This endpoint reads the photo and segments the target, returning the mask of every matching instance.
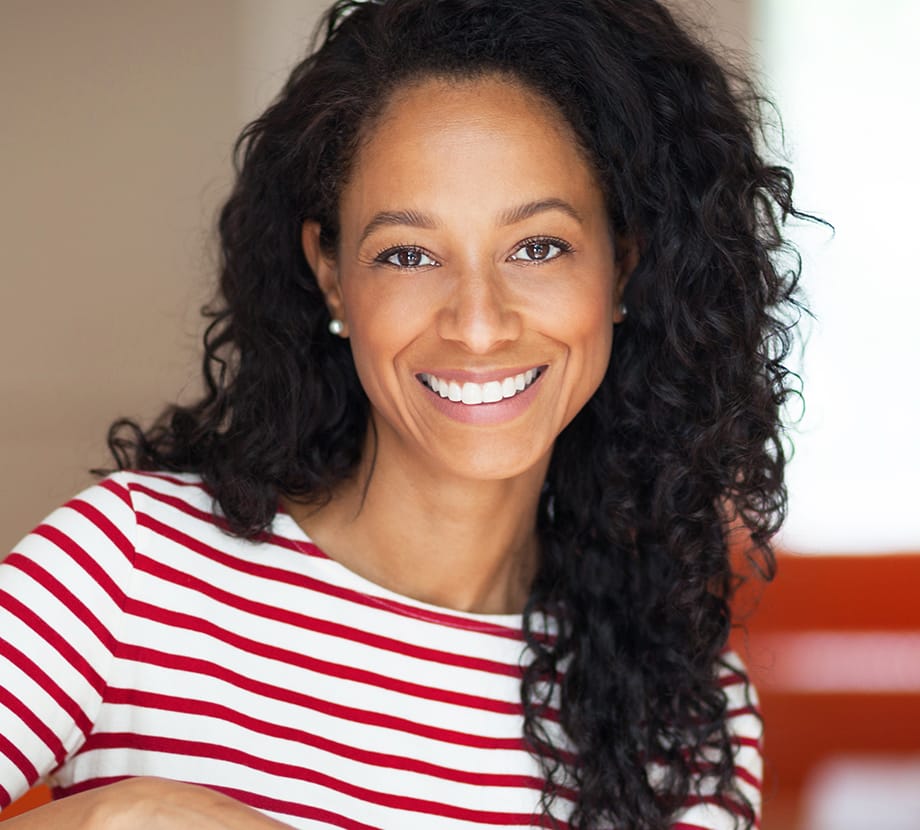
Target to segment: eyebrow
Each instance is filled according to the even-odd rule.
[[[584,222],[582,216],[570,203],[558,198],[547,198],[526,203],[506,210],[499,214],[498,221],[503,227],[518,223],[540,213],[555,210],[565,213],[581,224]],[[428,229],[435,229],[438,224],[433,217],[415,210],[395,210],[378,212],[365,227],[359,239],[359,245],[375,231],[382,227],[391,226],[404,226]]]
[[[499,217],[499,223],[506,226],[520,222],[540,213],[553,210],[561,211],[576,220],[579,224],[583,224],[584,220],[577,210],[569,203],[559,198],[547,198],[526,203],[502,212]]]
[[[390,226],[406,226],[433,229],[437,226],[435,221],[427,215],[413,210],[379,211],[364,229],[359,240],[359,246],[372,233],[381,227]]]

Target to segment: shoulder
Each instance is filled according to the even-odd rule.
[[[122,495],[132,502],[137,499],[143,504],[147,498],[178,499],[182,502],[211,504],[212,498],[200,475],[193,473],[179,473],[155,471],[122,470],[109,475],[85,492],[91,492],[97,488],[103,488]]]
[[[152,521],[169,519],[167,512],[199,513],[203,516],[213,516],[212,501],[198,476],[128,471],[120,471],[110,475],[82,491],[52,512],[29,534],[14,547],[10,560],[17,554],[27,556],[51,556],[51,550],[67,555],[72,559],[91,558],[107,567],[118,562],[131,563],[135,556],[138,534]]]
[[[65,507],[82,504],[96,505],[108,516],[131,522],[138,531],[164,521],[171,525],[182,525],[183,518],[219,524],[222,519],[217,515],[214,500],[199,475],[190,473],[174,473],[125,470],[111,474],[79,495]]]

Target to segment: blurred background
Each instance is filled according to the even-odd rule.
[[[920,326],[920,268],[914,246],[920,173],[916,159],[920,108],[920,4],[915,0],[670,0],[705,39],[751,69],[778,107],[773,151],[794,167],[799,208],[826,218],[837,230],[803,224],[792,229],[804,259],[803,287],[816,318],[804,327],[808,358],[794,363],[804,380],[808,407],[790,406],[795,457],[789,469],[791,505],[775,584],[740,596],[738,612],[748,623],[735,640],[759,687],[767,726],[764,830],[920,830],[920,438]],[[7,472],[0,507],[0,551],[7,551],[52,508],[92,481],[87,468],[107,464],[104,430],[119,414],[148,419],[169,401],[191,399],[198,391],[199,308],[211,295],[216,261],[213,224],[230,182],[232,142],[242,126],[272,98],[305,45],[325,0],[83,0],[0,0],[0,461]]]

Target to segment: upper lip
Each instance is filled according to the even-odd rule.
[[[454,381],[461,384],[467,382],[482,384],[494,381],[500,381],[506,378],[525,373],[530,370],[542,370],[548,366],[544,363],[535,363],[505,369],[485,370],[448,369],[434,370],[425,370],[418,372],[417,376],[427,374],[449,382]]]

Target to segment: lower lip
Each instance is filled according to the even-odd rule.
[[[425,383],[419,382],[435,407],[442,413],[453,420],[463,423],[481,425],[494,425],[511,421],[518,417],[528,408],[535,397],[547,370],[544,368],[540,375],[524,390],[511,397],[492,403],[484,403],[476,405],[469,405],[443,398]]]

